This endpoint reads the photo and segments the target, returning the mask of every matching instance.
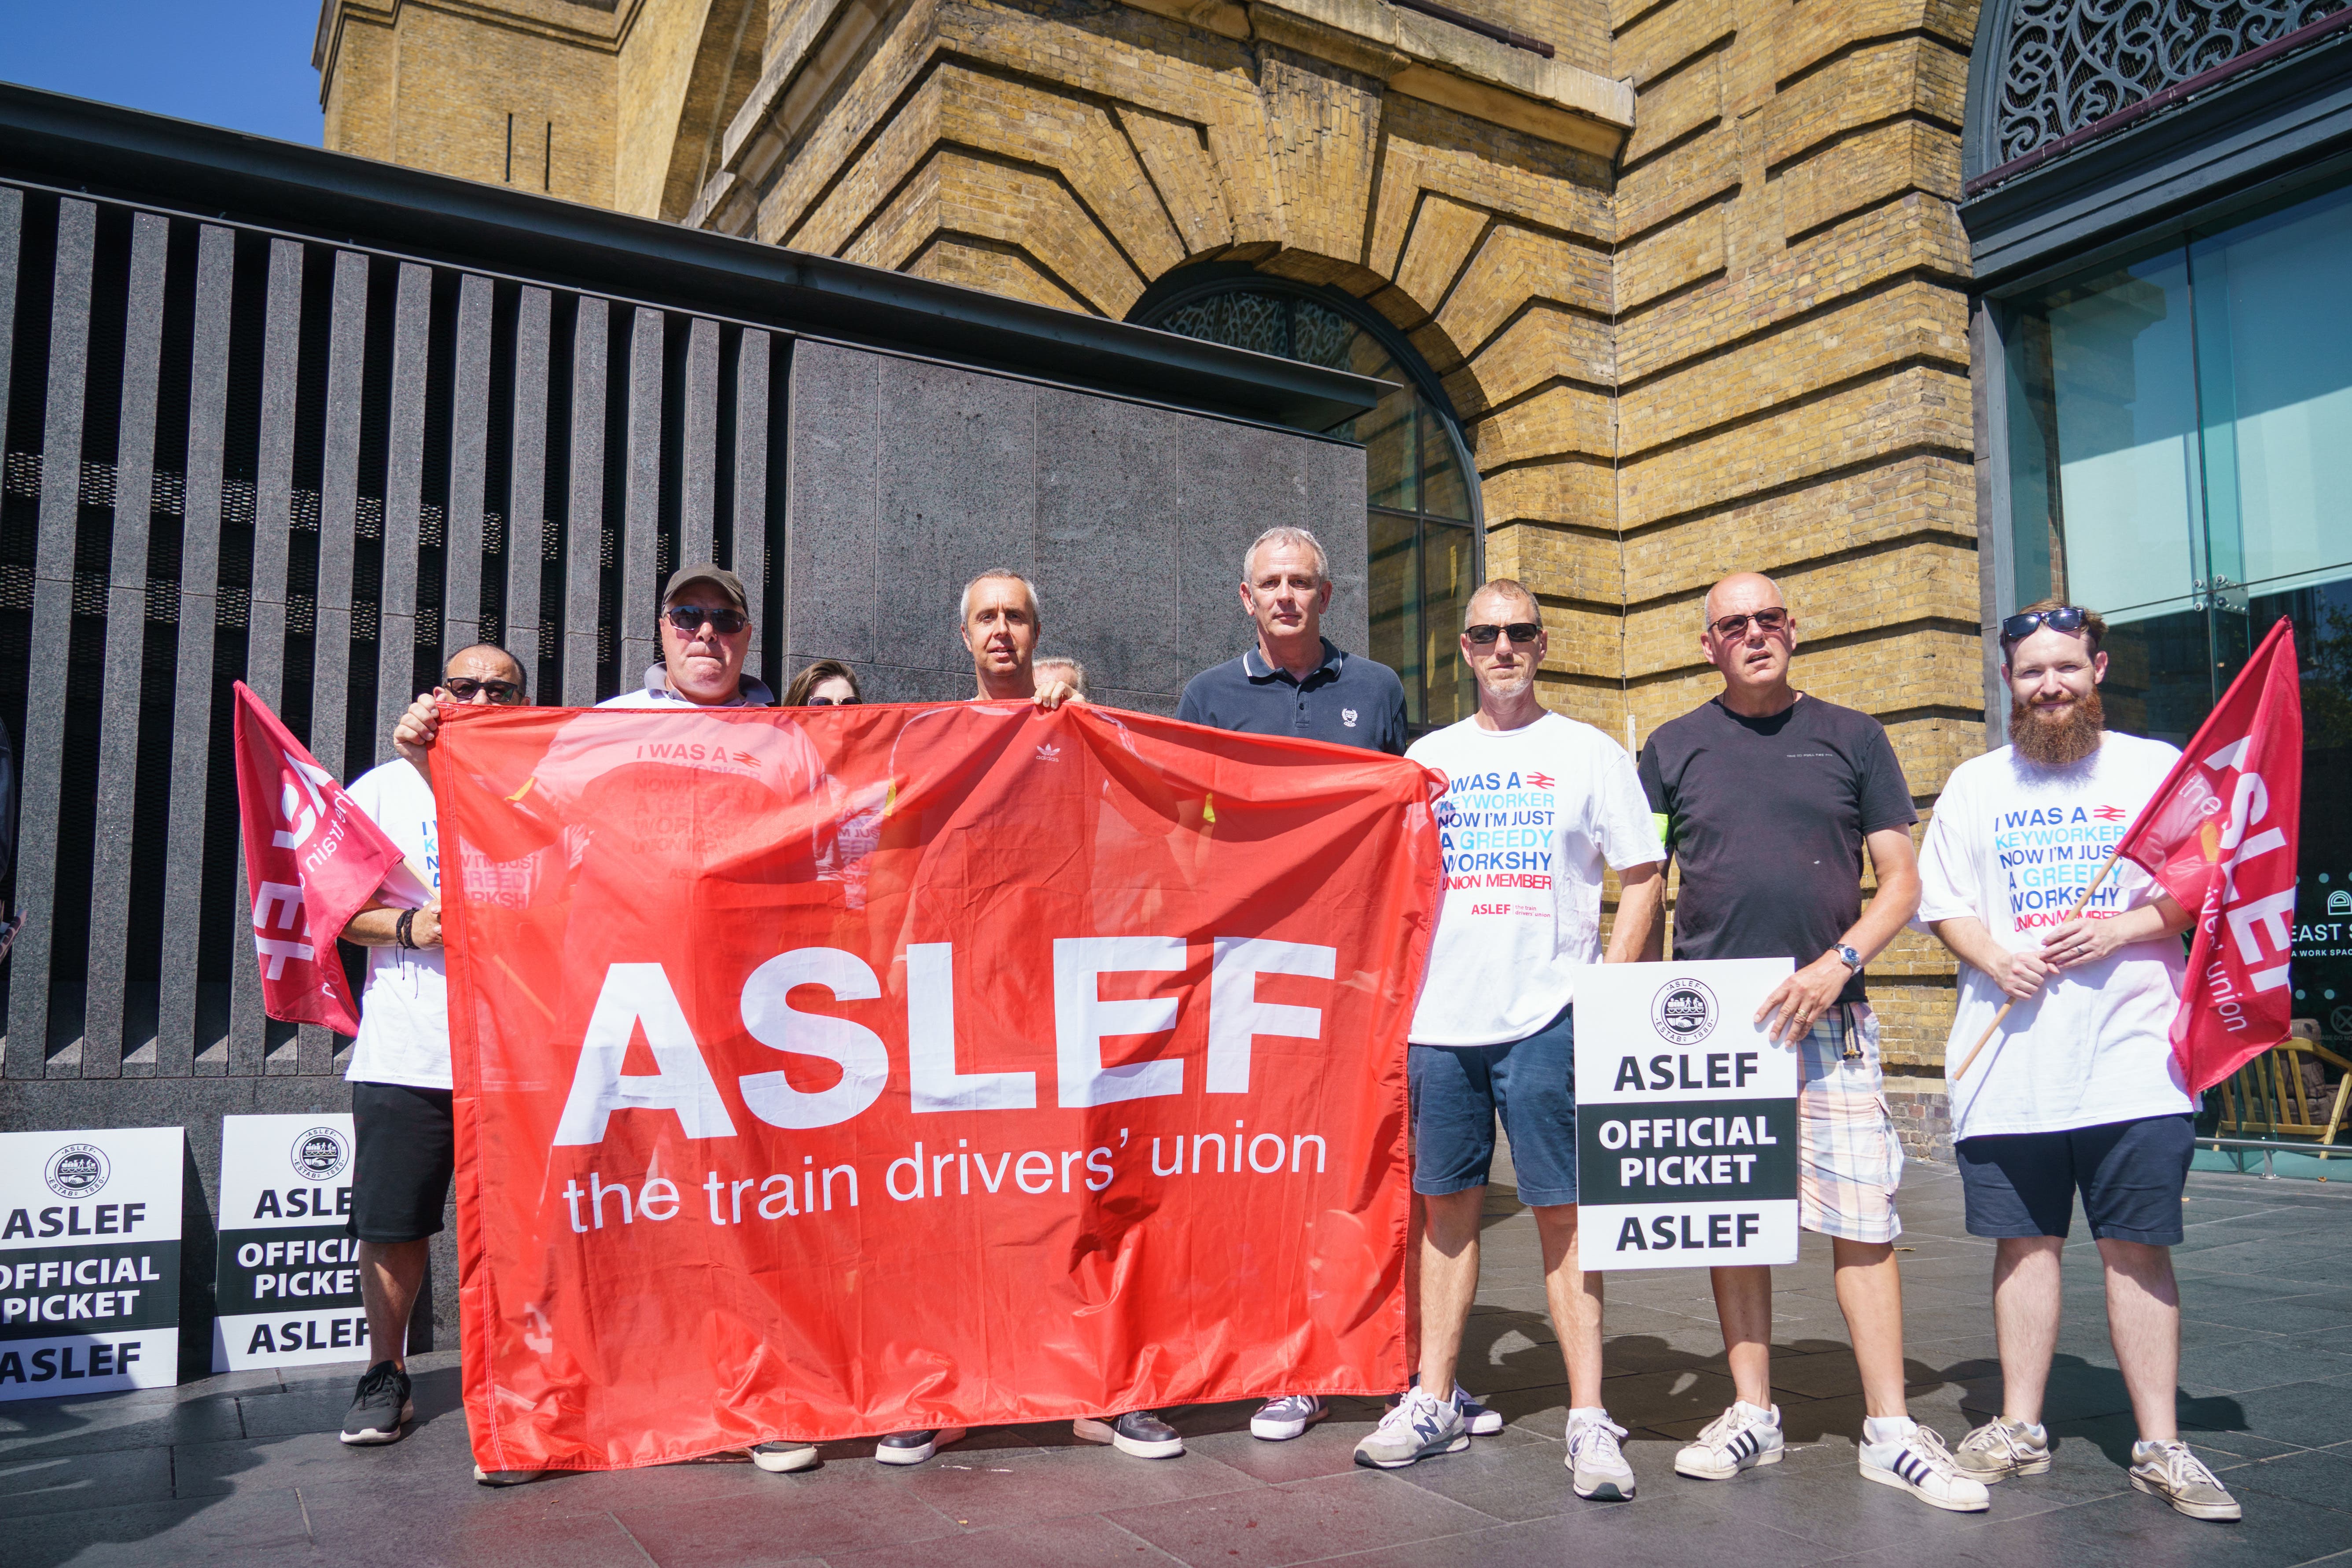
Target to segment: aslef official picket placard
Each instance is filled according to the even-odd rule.
[[[1772,1044],[1752,1019],[1767,995],[1793,971],[1790,959],[1678,962],[1595,966],[1579,972],[1574,1000],[1580,1262],[1588,1270],[1794,1263],[1798,1253],[1797,1050]]]
[[[352,1200],[353,1130],[350,1113],[224,1116],[213,1368],[217,1372],[372,1359],[357,1263],[358,1242],[346,1234]]]
[[[177,1380],[184,1132],[175,1127],[0,1133],[0,1401],[174,1385]]]

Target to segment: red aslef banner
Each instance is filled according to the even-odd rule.
[[[602,1468],[662,1463],[767,1441],[1104,1415],[1280,1393],[1389,1394],[1405,1381],[1406,1034],[1435,910],[1438,856],[1426,772],[1399,759],[1302,741],[1241,736],[1087,706],[968,705],[775,710],[457,710],[434,757],[443,857],[455,1071],[466,1397],[477,1459],[488,1469]]]

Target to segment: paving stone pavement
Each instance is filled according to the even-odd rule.
[[[1989,1514],[1942,1514],[1856,1474],[1859,1388],[1820,1237],[1778,1281],[1774,1373],[1790,1451],[1783,1465],[1719,1484],[1676,1479],[1671,1453],[1730,1398],[1705,1276],[1683,1271],[1611,1278],[1608,1398],[1642,1489],[1631,1503],[1579,1502],[1561,1463],[1566,1387],[1543,1306],[1532,1219],[1506,1185],[1490,1188],[1484,1282],[1464,1358],[1465,1380],[1508,1417],[1507,1429],[1464,1452],[1388,1474],[1354,1468],[1351,1448],[1379,1415],[1378,1401],[1339,1400],[1332,1418],[1287,1445],[1255,1442],[1242,1403],[1183,1412],[1188,1454],[1155,1464],[1072,1443],[1066,1425],[985,1430],[919,1468],[877,1467],[866,1444],[831,1445],[815,1470],[777,1478],[736,1461],[557,1478],[499,1492],[472,1484],[454,1353],[418,1357],[415,1427],[397,1447],[352,1451],[335,1439],[354,1373],[229,1374],[142,1394],[0,1405],[0,1565],[21,1568],[121,1563],[596,1568],[753,1564],[973,1568],[1010,1565],[1459,1564],[1465,1568],[1584,1561],[1757,1567],[1849,1561],[2147,1568],[2352,1562],[2352,1194],[2331,1185],[2202,1173],[2190,1179],[2188,1240],[2177,1256],[2186,1312],[2180,1410],[2185,1431],[2245,1506],[2240,1525],[2193,1522],[2128,1488],[2129,1408],[2105,1337],[2095,1254],[2077,1225],[2049,1413],[2059,1444],[2052,1473],[1996,1486]],[[1989,1308],[1990,1247],[1965,1236],[1951,1168],[1913,1163],[1902,1196],[1908,1362],[1914,1414],[1955,1439],[2000,1398]]]

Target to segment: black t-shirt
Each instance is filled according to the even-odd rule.
[[[1916,822],[1908,787],[1884,727],[1866,715],[1806,695],[1783,712],[1762,720],[1740,717],[1716,700],[1657,729],[1641,751],[1639,773],[1671,857],[1682,866],[1673,944],[1676,956],[1700,960],[1790,956],[1801,969],[1830,950],[1859,918],[1864,838],[1872,833]],[[1854,975],[1840,996],[1846,1003],[1864,1000],[1862,975]]]

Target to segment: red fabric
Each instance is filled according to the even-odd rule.
[[[2119,845],[2116,854],[2146,868],[2195,918],[2185,993],[2170,1037],[2189,1093],[2200,1093],[2288,1036],[2292,1009],[2289,972],[2294,910],[2303,752],[2297,659],[2290,620],[2282,617],[2254,653]]]
[[[347,1036],[357,1034],[359,1020],[336,948],[336,939],[350,917],[371,900],[389,872],[404,861],[403,853],[242,681],[235,683],[234,724],[238,792],[254,936],[267,1014],[277,1020],[323,1025]]]
[[[962,705],[772,710],[460,710],[445,721],[434,763],[444,863],[455,1074],[466,1394],[477,1459],[487,1468],[601,1468],[661,1463],[779,1438],[838,1438],[942,1426],[1039,1421],[1281,1393],[1388,1394],[1404,1381],[1406,1034],[1435,910],[1438,859],[1427,772],[1402,760],[1304,741],[1241,736],[1093,706]]]

